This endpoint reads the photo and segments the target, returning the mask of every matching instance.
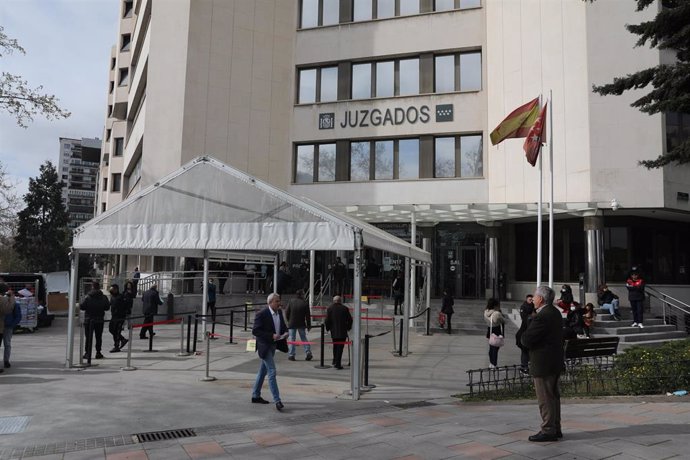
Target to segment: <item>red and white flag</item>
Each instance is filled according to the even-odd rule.
[[[534,167],[538,158],[542,144],[546,139],[545,131],[546,113],[548,102],[541,108],[539,115],[529,131],[523,146],[526,153],[527,161]]]

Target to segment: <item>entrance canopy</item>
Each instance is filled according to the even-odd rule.
[[[249,175],[209,157],[199,157],[171,174],[76,229],[72,247],[81,253],[128,254],[171,256],[204,257],[205,251],[266,251],[275,252],[285,250],[354,250],[358,234],[362,233],[362,245],[430,263],[430,254],[374,226],[337,212],[305,198],[298,198]]]

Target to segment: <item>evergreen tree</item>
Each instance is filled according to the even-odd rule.
[[[18,219],[17,233],[14,243],[15,250],[24,259],[29,270],[48,272],[69,269],[68,250],[71,235],[67,226],[68,220],[68,214],[62,201],[62,192],[63,184],[59,179],[56,169],[50,161],[40,166],[40,175],[36,178],[29,178],[29,191],[24,197],[27,206],[19,212]]]
[[[667,124],[670,116],[678,121],[682,117],[686,120],[690,119],[690,0],[661,0],[662,7],[653,20],[626,26],[628,31],[639,36],[636,46],[648,45],[659,50],[670,50],[675,53],[676,61],[671,64],[662,64],[621,77],[615,78],[612,83],[593,87],[594,92],[603,95],[620,95],[628,90],[645,88],[651,85],[651,91],[631,104],[643,112],[649,114],[663,113],[667,115]],[[680,131],[668,146],[667,152],[661,154],[655,159],[639,163],[648,168],[658,168],[671,163],[680,164],[690,163],[690,137],[687,132]],[[637,0],[637,11],[641,11],[652,5],[657,5],[657,0]]]

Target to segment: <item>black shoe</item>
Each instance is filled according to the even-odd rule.
[[[563,438],[563,434],[561,430],[558,430],[556,434],[556,437],[559,439]]]
[[[335,369],[340,370],[344,369],[345,368],[341,365],[337,365],[336,364]]]
[[[120,345],[119,349],[124,348],[124,346],[130,341],[127,339],[122,339]]]
[[[114,347],[108,352],[112,353],[115,353],[120,351],[120,348],[116,347]]]
[[[290,361],[296,361],[296,358],[293,356],[289,356],[288,359]]]
[[[88,360],[88,354],[85,353],[83,356],[84,361],[85,360]]]
[[[95,356],[95,359],[103,359],[104,357],[101,352],[97,352]]]
[[[284,407],[283,403],[279,401],[276,404],[276,408],[278,411],[282,411]]]
[[[9,361],[4,361],[4,368],[10,368],[11,366]]]
[[[310,353],[308,354],[307,355],[305,359],[307,360],[305,361],[311,361],[313,359],[313,355]]]
[[[552,435],[546,434],[540,431],[540,432],[534,435],[528,437],[529,441],[534,442],[554,442],[558,440],[558,436],[556,435]]]
[[[269,404],[269,401],[264,400],[261,396],[254,398],[253,396],[251,401],[252,403],[263,404]]]
[[[147,338],[147,336],[141,336],[140,334],[140,339],[142,340],[146,340]]]

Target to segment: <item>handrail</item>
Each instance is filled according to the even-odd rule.
[[[678,329],[679,323],[674,317],[679,314],[686,315],[690,315],[690,305],[689,305],[662,292],[657,289],[648,286],[646,289],[647,290],[646,294],[651,298],[656,299],[661,302],[662,310],[662,316],[664,324],[672,324]],[[684,330],[690,334],[690,331],[686,325]],[[669,309],[669,313],[667,315],[667,305]],[[676,314],[670,314],[672,310]],[[682,307],[676,304],[684,305]],[[685,320],[683,320],[683,324],[685,324]],[[670,318],[666,319],[668,315]]]

